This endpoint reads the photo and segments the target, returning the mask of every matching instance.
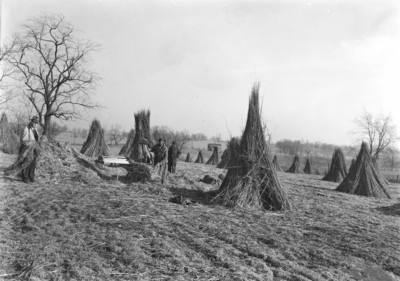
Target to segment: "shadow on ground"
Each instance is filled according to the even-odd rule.
[[[397,203],[391,206],[385,206],[376,208],[377,210],[386,215],[395,216],[400,216],[400,203]]]
[[[171,193],[175,196],[182,196],[187,198],[197,203],[205,205],[210,205],[215,203],[211,201],[218,195],[217,190],[213,190],[205,192],[200,190],[193,190],[182,188],[174,187],[170,187],[169,189]]]
[[[308,184],[296,183],[295,186],[298,187],[304,187],[313,189],[319,191],[324,191],[333,193],[337,193],[337,191],[336,190],[331,188],[332,187],[327,187],[314,185]]]
[[[5,182],[11,181],[12,182],[21,182],[22,184],[22,180],[21,179],[8,176],[4,175],[6,176],[2,176],[2,178],[3,178]]]

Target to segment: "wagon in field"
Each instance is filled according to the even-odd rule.
[[[213,151],[214,147],[216,147],[221,148],[222,146],[221,144],[217,143],[209,143],[207,146],[207,150],[209,151]]]

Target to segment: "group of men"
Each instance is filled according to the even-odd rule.
[[[154,153],[153,165],[155,166],[160,163],[161,164],[165,164],[163,163],[168,162],[168,171],[171,173],[175,173],[177,160],[180,156],[181,152],[177,146],[175,141],[173,141],[171,146],[168,149],[165,139],[161,138],[160,137],[158,144],[154,145],[149,152]]]

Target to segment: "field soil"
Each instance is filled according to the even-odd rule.
[[[92,183],[62,182],[48,182],[25,184],[18,179],[0,174],[0,280],[230,280],[327,280],[400,281],[400,186],[392,183],[388,189],[393,199],[375,199],[336,192],[337,183],[321,181],[322,176],[278,173],[280,181],[295,209],[290,212],[274,212],[244,209],[231,209],[221,206],[219,199],[215,197],[219,182],[217,177],[227,172],[213,166],[180,162],[177,166],[177,173],[169,175],[166,186],[160,184],[160,177],[155,174],[149,183],[126,183],[117,181],[113,178]],[[15,156],[0,154],[0,171],[15,161]],[[210,185],[200,181],[207,174],[217,179],[216,184]],[[171,203],[170,198],[181,195],[186,204]]]

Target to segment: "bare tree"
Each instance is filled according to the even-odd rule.
[[[10,61],[18,73],[15,80],[21,82],[16,86],[24,97],[31,102],[39,117],[40,122],[44,128],[44,134],[48,135],[52,117],[64,120],[80,118],[82,114],[77,110],[81,108],[88,110],[97,108],[98,104],[94,103],[91,98],[93,91],[99,80],[98,76],[87,68],[91,54],[99,50],[99,46],[88,40],[81,39],[76,36],[77,31],[73,25],[66,21],[63,15],[44,15],[29,19],[23,26],[23,32],[15,36],[16,52],[12,53]]]
[[[5,83],[6,78],[11,77],[14,73],[14,69],[10,63],[9,65],[9,58],[11,55],[15,50],[16,41],[14,40],[11,42],[7,43],[0,47],[0,105],[1,107],[5,105],[10,101],[16,96],[12,91],[10,91]]]
[[[355,120],[356,127],[355,131],[351,132],[356,142],[364,141],[368,143],[370,153],[375,159],[379,159],[379,154],[386,148],[391,144],[399,140],[399,138],[396,131],[396,127],[393,123],[391,115],[385,115],[382,113],[375,116],[371,113],[364,110],[364,113],[360,117]]]
[[[10,123],[13,130],[18,136],[21,136],[21,134],[24,128],[29,122],[32,116],[33,108],[32,104],[23,99],[19,98],[10,103],[7,104],[7,111],[9,112],[8,116],[10,117]],[[38,129],[41,135],[41,128],[39,127]]]
[[[222,138],[220,134],[218,134],[210,138],[210,140],[217,143],[222,141]]]
[[[203,133],[199,133],[195,134],[191,134],[191,140],[195,141],[199,141],[208,140],[207,136]]]
[[[390,146],[385,149],[383,153],[383,159],[384,167],[388,168],[393,171],[395,169],[399,166],[400,162],[400,151],[396,148],[392,146]]]
[[[313,152],[314,148],[314,144],[313,144],[308,141],[304,142],[303,140],[302,142],[302,150],[305,156],[306,155],[307,157]],[[311,162],[311,159],[310,160]]]
[[[190,134],[187,130],[183,130],[185,131],[176,131],[172,132],[171,136],[172,138],[176,143],[177,147],[181,150],[185,148],[187,144],[191,139]]]
[[[51,121],[48,134],[49,135],[52,137],[55,137],[61,133],[68,131],[66,126],[62,126],[56,122],[55,121]]]
[[[167,142],[168,145],[171,145],[172,141],[175,141],[177,146],[179,149],[183,149],[191,139],[191,135],[190,134],[187,130],[179,131],[175,131],[167,126],[153,126],[152,128],[152,132],[153,136],[156,141],[160,138],[164,138]]]
[[[170,145],[173,139],[172,135],[174,134],[173,129],[172,129],[167,126],[156,126],[158,125],[154,126],[151,128],[152,134],[155,140],[158,141],[160,137],[161,138],[164,138],[167,142]]]
[[[118,144],[121,140],[127,136],[126,133],[121,130],[121,126],[118,124],[113,124],[108,131],[108,135],[112,145],[113,140],[114,141],[115,145],[119,145]]]

